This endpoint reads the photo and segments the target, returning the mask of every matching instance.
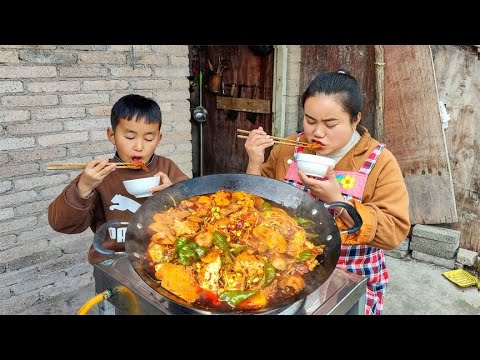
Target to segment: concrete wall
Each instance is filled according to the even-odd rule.
[[[162,131],[164,136],[156,152],[174,160],[187,175],[192,176],[192,155],[188,84],[188,46],[126,45],[0,45],[0,314],[14,313],[56,295],[71,291],[92,281],[92,267],[87,262],[87,252],[94,234],[89,230],[77,235],[66,235],[54,232],[47,223],[47,206],[80,171],[45,171],[45,164],[51,162],[85,162],[97,156],[111,157],[114,151],[106,136],[111,107],[122,95],[136,93],[155,99],[160,105],[163,115]]]
[[[299,105],[299,98],[303,93],[305,89],[300,89],[300,79],[301,45],[288,45],[287,84],[286,108],[285,125],[285,134],[290,135],[298,132],[298,127],[297,125],[300,111],[303,111]]]

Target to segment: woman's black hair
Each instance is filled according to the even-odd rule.
[[[160,129],[162,122],[162,114],[159,105],[152,99],[136,94],[131,94],[121,97],[113,106],[111,112],[111,124],[113,131],[115,129],[121,119],[125,119],[129,121],[133,119],[137,121],[142,120],[149,124],[158,123]]]
[[[363,105],[363,96],[359,85],[355,78],[349,74],[349,72],[343,69],[341,69],[335,72],[326,72],[318,74],[310,83],[303,95],[301,99],[302,103],[301,104],[304,108],[305,101],[310,97],[319,94],[332,95],[338,98],[344,109],[350,116],[352,122],[354,121],[358,113],[362,111]]]

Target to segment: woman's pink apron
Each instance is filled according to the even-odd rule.
[[[367,277],[367,287],[365,313],[367,315],[380,315],[383,309],[384,295],[388,282],[389,277],[385,262],[384,253],[382,249],[366,245],[341,245],[341,250],[339,259],[337,263],[337,267],[359,275]],[[358,172],[344,171],[335,171],[338,182],[342,189],[342,194],[348,199],[354,198],[361,202],[367,178],[376,161],[385,145],[381,143],[368,157],[362,167]],[[316,198],[306,186],[302,185],[297,173],[297,164],[294,160],[290,165],[284,181],[309,193],[312,197]],[[294,159],[297,153],[302,152],[303,147],[297,146],[294,151]],[[299,141],[302,133],[298,135],[297,141]]]

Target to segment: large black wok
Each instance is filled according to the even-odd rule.
[[[332,216],[327,209],[332,206],[340,206],[345,208],[355,222],[355,226],[347,230],[351,233],[357,231],[362,224],[362,220],[357,211],[349,204],[342,202],[325,204],[316,200],[305,192],[295,187],[280,181],[260,176],[241,174],[220,174],[200,177],[187,180],[173,185],[151,197],[135,213],[127,227],[125,247],[129,260],[136,271],[147,284],[159,293],[177,304],[202,313],[219,313],[218,309],[208,307],[204,305],[190,304],[160,286],[160,282],[151,276],[144,256],[153,233],[148,229],[149,225],[154,222],[153,217],[156,213],[162,212],[173,206],[177,206],[182,200],[190,198],[194,196],[213,193],[221,189],[236,191],[243,191],[260,196],[266,200],[277,203],[292,216],[299,216],[313,220],[315,224],[308,231],[320,235],[311,241],[316,245],[325,244],[324,253],[318,256],[319,265],[311,272],[305,280],[306,285],[304,289],[295,295],[264,308],[253,310],[229,311],[244,313],[271,313],[301,300],[316,290],[327,280],[334,270],[340,254],[340,233]],[[94,241],[94,248],[105,255],[113,252],[103,249],[99,241]]]

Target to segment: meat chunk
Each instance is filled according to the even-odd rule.
[[[198,234],[195,238],[195,243],[199,246],[209,247],[213,242],[214,238],[213,233],[209,232],[205,232]]]

